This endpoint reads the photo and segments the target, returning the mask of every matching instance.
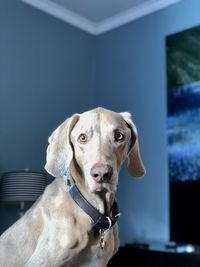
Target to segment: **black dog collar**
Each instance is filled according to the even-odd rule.
[[[88,202],[82,194],[76,185],[74,183],[69,190],[69,193],[72,198],[78,205],[81,208],[85,211],[85,213],[89,215],[93,222],[92,229],[96,232],[103,232],[106,230],[111,228],[117,221],[120,215],[118,211],[118,206],[116,200],[114,202],[112,209],[112,217],[107,216],[99,212],[96,208],[92,206],[92,204]]]

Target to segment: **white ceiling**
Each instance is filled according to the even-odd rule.
[[[77,27],[83,30],[92,34],[97,35],[115,28],[146,15],[176,3],[182,0],[22,0],[22,2],[29,4],[43,11]]]

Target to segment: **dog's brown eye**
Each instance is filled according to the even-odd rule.
[[[119,131],[115,131],[114,134],[114,138],[115,142],[120,142],[124,141],[125,137],[124,134]]]
[[[83,144],[87,142],[87,138],[86,134],[82,134],[84,133],[80,134],[78,138],[78,142]]]

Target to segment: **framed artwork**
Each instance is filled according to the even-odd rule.
[[[171,182],[179,181],[200,180],[200,26],[199,26],[171,35],[167,36],[166,41],[167,71],[167,96],[168,104],[167,127],[168,153],[169,174],[169,178]]]

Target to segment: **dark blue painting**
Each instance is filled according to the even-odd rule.
[[[200,26],[198,26],[182,32],[171,35],[166,38],[167,56],[167,85],[168,107],[167,128],[169,176],[171,182],[179,181],[200,180]]]

